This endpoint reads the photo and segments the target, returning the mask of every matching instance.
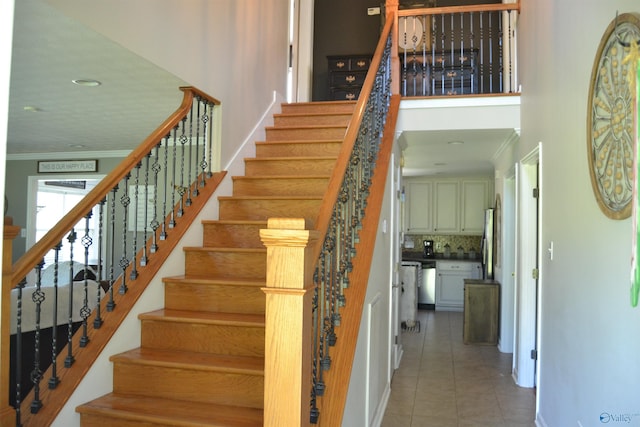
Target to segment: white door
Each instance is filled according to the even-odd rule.
[[[538,317],[539,308],[538,303],[539,270],[538,266],[539,226],[538,196],[540,191],[538,183],[539,149],[537,149],[521,162],[521,170],[519,175],[518,216],[518,275],[516,284],[516,325],[514,363],[514,375],[517,384],[523,387],[535,387],[536,382]]]

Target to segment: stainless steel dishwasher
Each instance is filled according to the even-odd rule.
[[[436,260],[421,260],[422,266],[422,282],[419,288],[418,301],[418,308],[424,310],[435,310],[435,292],[436,270]]]

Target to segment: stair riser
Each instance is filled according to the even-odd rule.
[[[264,357],[264,327],[256,327],[216,324],[190,323],[142,319],[142,347],[147,348],[227,355]]]
[[[234,285],[202,284],[179,282],[166,282],[165,287],[165,308],[169,309],[214,312],[261,314],[265,314],[265,294],[259,287]]]
[[[274,126],[297,126],[320,125],[336,125],[347,126],[353,114],[349,113],[345,113],[341,114],[337,113],[338,114],[324,114],[302,115],[278,115],[274,116]]]
[[[282,176],[293,176],[324,175],[331,175],[337,159],[307,159],[301,160],[279,159],[277,160],[247,160],[245,163],[245,176],[277,175]]]
[[[335,141],[319,142],[312,142],[306,143],[300,142],[282,143],[278,142],[256,143],[256,158],[275,157],[338,157],[342,144],[342,140]]]
[[[321,199],[315,199],[292,200],[282,199],[271,200],[263,199],[248,200],[240,199],[227,199],[220,201],[219,213],[220,219],[231,220],[265,220],[272,217],[301,218],[305,218],[312,224],[315,220],[321,205]]]
[[[266,223],[260,224],[227,224],[215,222],[207,222],[203,224],[203,247],[224,247],[247,248],[265,248],[259,236],[259,230],[267,227]]]
[[[250,252],[235,251],[233,252],[185,248],[185,276],[202,277],[211,279],[218,278],[255,279],[263,280],[266,276],[266,251]]]
[[[354,102],[337,102],[333,103],[307,103],[283,104],[281,108],[283,114],[302,114],[325,113],[353,113],[356,103]]]
[[[328,188],[329,178],[309,178],[271,179],[267,178],[245,179],[234,179],[233,196],[305,196],[322,197]]]
[[[240,404],[245,407],[263,408],[264,384],[264,377],[260,375],[237,374],[193,369],[183,369],[171,367],[123,363],[116,361],[114,365],[114,393],[155,397],[209,403],[235,405]]]
[[[343,140],[346,130],[346,126],[341,126],[337,127],[307,127],[279,128],[266,128],[266,141],[315,141],[333,139]]]
[[[80,425],[83,427],[142,427],[140,426],[149,427],[174,427],[177,425],[173,422],[169,421],[166,423],[153,423],[147,422],[143,424],[138,419],[124,419],[118,416],[118,412],[111,414],[106,413],[96,414],[92,414],[80,413]]]

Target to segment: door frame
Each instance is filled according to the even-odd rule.
[[[516,384],[522,387],[535,387],[539,356],[534,360],[531,353],[534,349],[539,355],[538,341],[537,337],[539,333],[539,288],[541,273],[539,269],[540,226],[542,222],[540,197],[541,183],[539,179],[542,170],[541,155],[541,144],[520,161],[517,177],[518,198],[518,211],[516,228],[518,237],[517,250],[518,254],[516,284],[515,343],[513,363],[513,374]],[[538,198],[533,198],[533,190],[538,187]],[[538,279],[534,278],[532,273],[536,269],[538,273]]]
[[[308,102],[311,98],[312,87],[313,47],[313,22],[314,0],[289,0],[289,33],[288,40],[289,42],[287,60],[288,79],[287,86],[287,102]]]

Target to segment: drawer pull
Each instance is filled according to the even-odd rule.
[[[346,82],[351,83],[353,83],[356,79],[357,78],[353,75],[350,75],[345,77]]]
[[[345,67],[346,63],[342,61],[338,62],[337,61],[336,66],[339,68],[341,68]]]

